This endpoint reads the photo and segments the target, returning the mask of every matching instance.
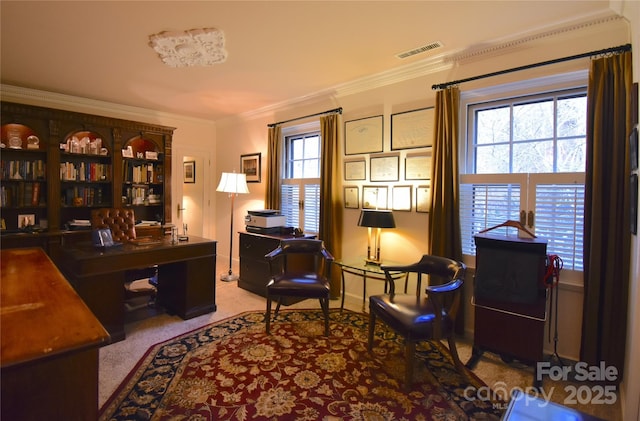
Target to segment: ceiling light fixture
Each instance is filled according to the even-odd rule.
[[[180,32],[163,32],[149,36],[150,43],[149,44],[158,54],[162,61],[167,65],[173,67],[204,66],[209,66],[226,61],[227,53],[224,47],[225,40],[223,32],[215,28],[205,28],[203,29],[196,29]]]

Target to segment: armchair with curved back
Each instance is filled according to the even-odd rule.
[[[114,242],[125,243],[136,239],[135,220],[135,214],[133,209],[115,208],[100,208],[91,211],[91,224],[92,230],[101,229],[110,229]],[[155,304],[155,300],[157,292],[157,280],[158,266],[151,266],[125,271],[125,300],[142,296],[148,296],[150,305]]]
[[[455,320],[459,307],[461,288],[463,284],[466,267],[463,263],[440,256],[425,255],[417,263],[401,266],[382,266],[389,288],[389,294],[371,296],[369,300],[370,316],[368,338],[368,350],[372,352],[376,320],[379,319],[405,339],[405,389],[412,385],[416,344],[421,341],[440,340],[446,338],[456,368],[462,375],[467,373],[458,355],[455,340]],[[399,273],[416,274],[417,280],[417,294],[396,294],[394,280]],[[426,295],[421,292],[421,280],[424,275],[429,276],[429,285],[425,288]],[[443,283],[434,282],[438,278]]]
[[[292,297],[315,298],[319,300],[324,316],[325,336],[329,336],[329,309],[331,264],[334,259],[330,252],[325,248],[322,240],[304,238],[282,239],[279,246],[265,256],[269,263],[271,277],[266,288],[266,295],[267,305],[265,317],[267,334],[270,333],[271,312],[272,300],[277,299],[278,301],[274,316],[276,318],[280,308],[282,297]],[[298,258],[302,256],[307,256],[313,260],[312,267],[302,269],[294,266],[289,260],[293,257]]]

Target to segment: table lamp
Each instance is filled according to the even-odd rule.
[[[395,222],[392,212],[388,210],[362,210],[359,219],[358,226],[368,227],[368,235],[367,256],[365,260],[367,264],[381,265],[380,251],[381,245],[381,228],[395,228]],[[376,229],[373,247],[372,246],[372,228]]]
[[[233,236],[234,198],[239,194],[244,194],[249,193],[248,187],[246,181],[246,174],[242,173],[229,173],[223,172],[218,186],[216,190],[219,192],[223,192],[228,193],[228,195],[231,199],[231,211],[230,234],[229,268],[227,273],[221,273],[220,280],[229,282],[236,280],[240,277],[232,272],[232,252]]]

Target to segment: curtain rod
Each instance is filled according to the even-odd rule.
[[[266,126],[270,127],[274,127],[278,125],[294,121],[302,119],[321,115],[326,114],[335,113],[342,114],[342,107],[341,107],[333,109],[322,112],[317,113],[299,117],[274,123],[271,123]]]
[[[432,85],[432,90],[440,89],[444,89],[452,85],[456,85],[462,83],[513,72],[563,62],[582,58],[595,56],[612,53],[620,53],[628,51],[631,51],[631,44],[626,44],[624,45],[610,48],[571,56],[522,66],[472,77],[455,81]]]

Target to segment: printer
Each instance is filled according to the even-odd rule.
[[[260,233],[279,233],[286,223],[286,217],[278,212],[280,211],[267,209],[265,210],[260,210],[248,211],[248,213],[245,217],[246,230],[249,232]]]

